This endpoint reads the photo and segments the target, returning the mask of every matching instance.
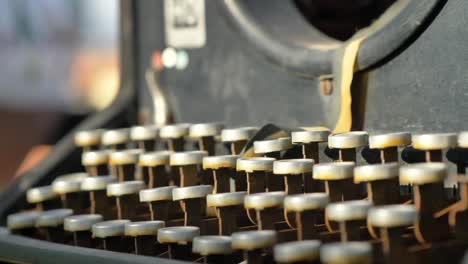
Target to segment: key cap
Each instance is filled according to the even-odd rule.
[[[285,213],[294,213],[294,218],[287,218],[289,224],[291,228],[295,228],[297,231],[297,240],[316,239],[320,231],[317,226],[323,223],[323,216],[325,209],[329,202],[328,194],[324,193],[309,193],[305,194],[290,195],[285,197],[284,204]]]
[[[165,227],[165,223],[162,221],[141,221],[139,222],[130,222],[125,224],[124,231],[125,236],[132,237],[135,250],[135,254],[140,255],[154,256],[158,254],[164,253],[162,245],[157,244],[157,236],[158,230]]]
[[[356,162],[356,149],[364,147],[368,145],[368,136],[367,132],[363,131],[351,131],[353,132],[348,132],[336,134],[331,134],[328,139],[328,147],[334,149],[338,149],[338,161],[349,161]]]
[[[279,138],[267,140],[263,140],[255,141],[254,144],[254,151],[256,154],[260,154],[266,157],[274,158],[279,159],[281,158],[281,152],[290,149],[292,146],[291,139],[288,137],[282,137],[284,138]]]
[[[77,246],[86,247],[94,247],[91,230],[93,225],[99,222],[103,222],[103,217],[98,214],[85,214],[81,215],[77,215],[69,216],[64,219],[64,230],[73,234],[73,245]]]
[[[274,246],[274,260],[278,263],[320,263],[320,252],[321,242],[318,240],[307,240],[303,241],[296,241],[278,244]]]
[[[101,129],[97,129],[95,130],[79,131],[75,133],[74,138],[75,145],[78,147],[81,147],[83,152],[91,151],[99,149],[99,147],[101,143],[101,137],[105,130]]]
[[[239,226],[238,221],[239,215],[242,209],[244,202],[244,198],[247,192],[226,192],[228,193],[208,194],[207,197],[207,206],[215,208],[217,217],[218,219],[219,235],[230,235],[238,230]]]
[[[465,175],[467,174],[468,160],[468,131],[464,131],[466,132],[461,132],[458,136],[459,157],[456,163],[457,165],[457,170],[458,174]]]
[[[194,238],[192,252],[201,255],[204,263],[220,263],[218,264],[227,263],[235,263],[234,259],[231,255],[233,251],[231,246],[232,242],[231,237],[225,236],[199,236]]]
[[[126,181],[130,181],[135,180],[136,169],[136,165],[138,162],[139,156],[142,152],[138,149],[132,149],[128,150],[125,150],[112,152],[109,157],[109,162],[111,170],[111,175],[115,175],[120,182]]]
[[[180,186],[185,187],[192,186],[200,184],[201,181],[199,173],[199,169],[202,165],[204,157],[209,154],[205,151],[188,151],[184,152],[178,152],[171,154],[170,159],[170,163],[171,167],[175,167],[179,168],[180,180]]]
[[[249,231],[237,232],[232,234],[232,248],[236,250],[242,250],[244,254],[244,261],[250,264],[259,264],[264,263],[271,257],[271,253],[272,247],[276,244],[277,240],[277,235],[275,231],[271,230],[259,230],[255,231]]]
[[[126,149],[128,143],[130,138],[130,132],[128,128],[123,128],[119,129],[109,130],[103,132],[101,139],[101,143],[106,149],[117,150],[121,150]]]
[[[415,207],[411,205],[386,205],[384,206],[374,207],[369,210],[368,217],[368,226],[378,230],[378,236],[382,242],[382,250],[385,257],[389,263],[411,263],[407,253],[407,247],[403,238],[406,229],[416,223],[418,219],[418,213]]]
[[[354,200],[352,201],[346,201],[334,203],[327,205],[326,210],[326,216],[329,221],[337,222],[339,229],[341,242],[345,242],[362,240],[365,237],[362,237],[360,227],[365,226],[366,222],[367,214],[372,205],[369,201],[361,200]],[[334,231],[334,228],[330,226],[327,226],[330,231]]]
[[[109,175],[108,162],[109,164],[109,157],[111,152],[108,150],[101,150],[97,151],[91,151],[85,152],[82,154],[82,158],[81,162],[83,166],[84,166],[86,171],[90,176]]]
[[[185,145],[185,141],[184,137],[188,135],[189,131],[190,124],[186,124],[182,123],[180,124],[176,124],[164,126],[160,129],[160,138],[165,141],[167,142],[168,148],[171,151],[175,152],[184,151]]]
[[[223,129],[221,132],[221,140],[222,142],[230,144],[230,150],[232,155],[239,155],[249,140],[257,133],[258,129],[259,128],[253,127],[243,127],[239,128]]]
[[[152,152],[142,153],[139,157],[138,165],[141,169],[143,179],[149,188],[153,188],[166,186],[169,184],[170,176],[166,169],[169,164],[171,152],[169,151],[158,151]]]
[[[158,239],[159,243],[167,245],[168,249],[168,258],[172,259],[187,260],[193,260],[194,258],[192,251],[192,242],[194,238],[200,236],[200,229],[195,226],[177,226],[175,227],[170,227],[160,228],[158,231]]]
[[[327,264],[368,264],[373,263],[372,256],[372,248],[369,242],[351,242],[343,243],[337,242],[339,243],[331,243],[323,245],[320,250],[320,258],[322,263]]]
[[[459,147],[464,148],[468,148],[468,131],[463,131],[465,132],[461,132],[458,136],[458,143]]]
[[[40,214],[39,212],[35,211],[24,211],[26,212],[21,212],[8,215],[7,220],[7,227],[13,234],[17,234],[30,237],[36,237],[37,233],[35,229],[35,225],[36,221]]]
[[[275,228],[274,224],[277,222],[284,221],[283,210],[282,212],[283,202],[286,195],[284,192],[267,192],[263,193],[259,193],[246,195],[244,199],[244,207],[249,210],[250,209],[255,211],[255,216],[249,212],[249,217],[253,224],[257,225],[258,230],[274,230]]]
[[[411,134],[408,132],[398,132],[394,133],[391,133],[375,135],[371,135],[369,138],[369,145],[370,149],[378,149],[380,152],[380,159],[382,163],[399,162],[398,147],[403,147],[407,146],[411,144]]]
[[[88,177],[88,174],[84,173],[73,173],[60,176],[52,182],[52,188],[55,193],[59,194],[62,203],[62,207],[71,209],[77,214],[81,214],[85,213],[88,206],[87,199],[85,193],[81,192],[81,183],[84,178]]]
[[[319,163],[319,144],[327,141],[331,131],[326,128],[317,127],[315,128],[305,128],[305,131],[295,131],[291,132],[291,140],[293,144],[301,145],[302,147],[303,159],[313,159],[315,163]]]
[[[88,177],[82,180],[81,185],[81,191],[89,193],[90,211],[91,214],[101,214],[104,220],[116,219],[117,215],[116,208],[115,199],[108,197],[106,192],[108,183],[109,184],[117,182],[116,178],[112,176],[99,176],[95,177]]]
[[[200,226],[201,221],[206,215],[206,196],[212,192],[214,188],[210,185],[199,185],[197,186],[193,186],[177,188],[173,189],[172,196],[174,201],[180,201],[181,208],[184,213],[184,226]]]
[[[446,150],[446,149],[455,147],[457,144],[457,135],[454,133],[440,133],[436,134],[428,134],[412,135],[412,144],[414,148],[425,151],[426,155],[426,162],[442,162],[442,150]]]
[[[215,150],[216,142],[215,137],[220,135],[222,130],[224,126],[223,124],[215,123],[203,123],[201,124],[195,124],[190,127],[189,132],[189,136],[194,139],[198,140],[198,149],[207,152],[209,157],[215,155]]]
[[[172,193],[176,186],[167,186],[165,187],[161,187],[150,189],[141,190],[139,193],[140,202],[144,202],[148,203],[150,211],[151,219],[152,221],[158,220],[166,222],[170,219],[170,213],[171,209],[174,209],[175,205],[174,205]]]
[[[396,204],[401,202],[400,194],[399,175],[399,167],[397,163],[387,163],[383,164],[378,164],[359,166],[354,168],[354,183],[366,183],[368,198],[375,206],[379,205]]]
[[[358,185],[355,185],[353,181],[353,172],[355,164],[354,162],[341,162],[337,163],[326,163],[316,164],[313,168],[313,178],[316,180],[324,181],[326,191],[330,198],[330,202],[334,202],[357,199],[359,198],[359,194]]]
[[[320,191],[319,181],[313,181],[312,174],[312,169],[315,162],[311,159],[287,159],[285,160],[280,160],[274,161],[273,166],[273,174],[279,177],[283,176],[285,184],[285,190],[288,195],[302,193],[307,192]]]
[[[63,228],[64,219],[69,216],[73,214],[73,210],[69,209],[54,209],[52,210],[44,211],[37,217],[35,225],[44,235],[47,240],[52,242],[61,243],[65,243],[65,236]]]
[[[238,158],[236,166],[237,170],[246,173],[247,191],[248,195],[249,194],[264,192],[269,190],[268,179],[271,178],[271,174],[273,169],[273,163],[276,159],[272,158],[258,157],[256,158]],[[276,185],[272,187],[277,187]]]
[[[93,237],[101,240],[103,249],[105,250],[119,252],[127,252],[128,245],[124,238],[125,224],[130,223],[130,220],[122,219],[120,220],[113,220],[101,222],[97,223],[92,226],[92,231]]]
[[[145,152],[151,152],[156,150],[157,140],[159,132],[158,126],[157,128],[156,125],[147,125],[145,126],[135,126],[130,129],[130,139],[137,144],[137,148]]]
[[[61,206],[60,198],[58,194],[54,192],[52,186],[44,186],[32,188],[27,191],[26,196],[27,201],[31,204],[35,204],[37,211],[42,211],[60,208]]]
[[[115,197],[117,208],[117,215],[118,219],[122,219],[137,220],[137,208],[139,204],[139,191],[145,188],[145,185],[143,181],[125,181],[127,182],[113,183],[107,185],[107,197]]]
[[[422,243],[428,242],[439,241],[449,236],[449,228],[447,215],[434,216],[441,210],[448,206],[444,191],[444,181],[448,173],[446,164],[435,162],[429,163],[418,163],[400,167],[400,182],[404,184],[413,184],[413,202],[417,209],[420,216],[419,222],[415,225],[415,235],[418,241]]]
[[[221,193],[230,191],[230,179],[236,175],[236,163],[239,156],[233,155],[224,155],[220,156],[209,156],[203,158],[203,169],[209,171],[213,180],[212,181],[214,189],[212,193]]]

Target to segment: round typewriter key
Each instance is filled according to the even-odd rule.
[[[203,124],[195,124],[190,126],[189,135],[190,137],[198,140],[198,147],[200,150],[207,151],[208,155],[211,156],[215,155],[215,150],[216,142],[215,137],[220,135],[221,131],[225,125],[217,123],[205,123]]]
[[[412,144],[415,149],[422,150],[426,152],[426,162],[442,162],[442,151],[451,148],[456,147],[457,143],[457,135],[454,133],[441,133],[437,134],[428,134],[412,135]]]
[[[64,219],[64,230],[73,233],[73,244],[76,246],[89,247],[93,247],[92,234],[91,230],[93,225],[103,220],[102,216],[98,214],[85,214],[81,215],[77,215],[69,216]]]
[[[68,208],[72,209],[75,213],[80,214],[85,213],[88,206],[88,200],[85,193],[81,191],[81,183],[83,179],[89,176],[87,173],[74,173],[70,174],[63,175],[54,180],[52,184],[52,188],[55,193],[59,194],[61,199],[63,208]]]
[[[214,185],[214,193],[221,193],[230,191],[230,179],[235,177],[236,173],[236,163],[239,156],[233,155],[225,155],[221,156],[209,156],[203,158],[203,170],[209,170],[212,176]]]
[[[131,222],[125,224],[125,235],[134,239],[135,252],[138,255],[144,255],[153,256],[159,253],[160,254],[164,252],[162,248],[157,246],[157,234],[159,229],[165,227],[165,223],[162,221],[143,221],[139,222]]]
[[[174,208],[172,194],[173,190],[177,187],[173,186],[167,186],[165,187],[161,187],[150,189],[141,190],[139,193],[140,202],[145,202],[149,204],[150,213],[152,221],[157,220],[165,221],[169,220],[170,216],[170,210]]]
[[[399,167],[397,163],[388,163],[384,164],[377,164],[361,166],[354,168],[354,183],[366,183],[367,187],[368,199],[375,205],[396,204],[400,202],[400,189],[398,177],[399,177]]]
[[[129,220],[113,220],[107,221],[97,223],[92,226],[92,233],[94,238],[102,239],[102,245],[105,250],[121,252],[127,252],[127,244],[124,238],[125,224],[129,223]]]
[[[137,162],[138,164],[139,155],[143,152],[138,149],[131,149],[127,150],[118,151],[111,153],[109,158],[109,162],[111,169],[111,174],[116,176],[121,181],[130,181],[135,179],[136,167]]]
[[[320,127],[315,128],[305,128],[305,131],[297,131],[291,132],[291,140],[293,144],[302,145],[303,158],[308,159],[313,159],[315,163],[319,163],[319,143],[327,142],[330,134],[330,130],[326,128]]]
[[[128,142],[129,142],[130,136],[129,129],[127,128],[122,128],[120,129],[108,130],[103,133],[101,139],[102,145],[103,145],[108,148],[114,150],[121,150],[125,149]]]
[[[156,148],[157,141],[159,130],[156,126],[157,125],[148,125],[146,126],[135,126],[130,129],[130,139],[134,142],[136,142],[139,149],[150,152],[150,151],[154,151]]]
[[[86,171],[90,176],[107,175],[109,174],[108,165],[109,160],[110,152],[109,150],[101,150],[97,151],[93,151],[83,152],[82,157],[82,165],[85,167]]]
[[[329,196],[325,193],[308,193],[306,194],[301,194],[286,196],[284,202],[284,208],[287,213],[291,212],[294,213],[294,219],[292,222],[289,218],[289,214],[287,221],[291,228],[296,228],[297,232],[297,240],[304,240],[316,238],[319,232],[318,225],[323,223],[323,215],[325,208],[329,202]]]
[[[236,250],[242,250],[244,253],[244,260],[251,264],[257,264],[264,263],[267,259],[271,258],[271,253],[272,247],[276,244],[277,240],[277,235],[275,231],[271,230],[262,230],[260,231],[249,231],[237,232],[232,234],[232,248]]]
[[[431,241],[438,241],[449,236],[449,228],[447,215],[443,215],[435,218],[434,214],[447,207],[449,203],[446,198],[444,190],[444,181],[447,176],[448,172],[447,166],[443,163],[435,162],[429,163],[417,163],[400,167],[400,182],[404,184],[413,184],[413,201],[419,213],[420,217],[419,221],[415,226],[415,235],[419,242],[423,243]]]
[[[73,214],[73,210],[69,209],[53,209],[55,210],[50,210],[42,212],[37,218],[35,223],[36,227],[43,231],[45,236],[46,240],[59,243],[65,243],[65,236],[63,228],[64,219],[69,216]]]
[[[254,127],[240,127],[242,128],[223,129],[221,132],[221,141],[225,143],[229,143],[230,144],[231,154],[235,155],[239,155],[242,151],[244,147],[247,143],[253,136],[258,130],[258,128]]]
[[[31,204],[35,204],[38,211],[42,211],[47,210],[61,208],[60,196],[54,192],[52,186],[44,186],[32,188],[27,191],[26,196],[27,201]]]
[[[353,172],[355,164],[354,162],[340,162],[336,163],[324,163],[318,164],[313,167],[313,179],[318,180],[325,181],[325,187],[326,191],[329,196],[331,202],[336,202],[346,200],[351,200],[359,198],[359,193],[358,186],[354,184],[353,179]]]
[[[390,263],[409,263],[407,257],[407,251],[403,237],[405,230],[416,223],[418,219],[418,213],[415,207],[411,205],[387,205],[385,206],[376,207],[370,209],[368,215],[368,226],[379,229],[379,236],[382,242],[382,247],[384,255]]]
[[[363,235],[360,228],[366,225],[366,220],[369,209],[372,207],[372,203],[368,201],[364,200],[355,200],[328,204],[326,208],[326,216],[329,221],[337,222],[339,226],[340,236],[342,242],[346,242],[350,241],[361,240]],[[332,231],[333,229],[329,227],[329,230]]]
[[[411,134],[408,132],[398,132],[394,133],[382,134],[377,135],[373,135],[369,137],[369,147],[372,149],[380,149],[380,159],[382,163],[395,162],[399,162],[398,151],[398,147],[402,147],[407,146],[411,144]]]
[[[291,139],[288,137],[284,137],[282,138],[278,138],[267,140],[254,141],[254,152],[257,154],[261,154],[265,156],[265,157],[269,157],[279,159],[281,156],[281,152],[290,149],[292,146]]]
[[[96,177],[88,177],[82,180],[81,185],[81,191],[89,193],[90,209],[90,214],[101,214],[105,220],[116,219],[116,209],[115,200],[107,196],[106,191],[108,184],[116,182],[118,180],[112,176],[98,176]]]
[[[467,171],[468,165],[468,131],[463,131],[465,132],[460,132],[458,135],[458,147],[454,148],[447,152],[447,159],[452,162],[456,164],[457,168],[457,174],[460,175],[468,175],[468,169]]]
[[[252,223],[257,225],[259,230],[274,230],[274,224],[277,222],[284,221],[283,209],[283,202],[286,195],[285,192],[268,192],[264,193],[258,193],[254,194],[246,195],[244,199],[244,207],[255,211],[255,217],[249,212],[249,218],[251,219]]]
[[[329,264],[368,264],[373,263],[372,256],[372,247],[370,243],[366,242],[348,242],[346,243],[332,243],[323,245],[320,250],[320,258],[322,263]]]
[[[279,177],[283,176],[285,184],[285,190],[288,195],[302,193],[306,192],[319,191],[319,186],[313,186],[318,184],[320,182],[313,181],[312,174],[312,168],[314,164],[314,161],[310,159],[287,159],[285,160],[280,160],[274,161],[273,166],[273,173]]]
[[[458,136],[458,146],[462,148],[468,148],[468,131],[463,131],[465,132],[461,132]]]
[[[183,187],[198,185],[201,181],[199,173],[200,168],[203,162],[203,158],[209,154],[205,151],[187,151],[185,152],[178,152],[171,154],[170,159],[170,163],[171,167],[175,167],[179,168],[180,180],[180,186]]]
[[[274,260],[278,263],[319,263],[320,255],[320,250],[321,242],[318,240],[306,240],[304,241],[297,241],[278,244],[274,246]]]
[[[107,196],[111,197],[115,197],[116,201],[117,209],[117,213],[118,219],[122,219],[137,220],[137,214],[139,202],[139,191],[145,188],[145,185],[143,181],[126,181],[128,182],[114,183],[108,184],[107,189]]]
[[[267,185],[268,179],[272,177],[273,166],[274,158],[257,157],[255,158],[239,158],[236,165],[237,171],[241,171],[246,173],[247,188],[247,192],[250,194],[264,192],[269,189]]]
[[[84,152],[85,151],[97,150],[99,147],[101,143],[101,137],[104,131],[103,129],[95,129],[97,130],[80,131],[76,133],[75,132],[74,141],[76,146],[82,148]]]
[[[368,133],[364,131],[354,131],[352,132],[348,132],[330,135],[328,139],[328,147],[334,149],[338,149],[338,161],[351,161],[356,162],[356,149],[364,147],[368,145]]]
[[[138,166],[141,168],[143,179],[149,188],[154,188],[158,187],[167,186],[169,182],[169,175],[166,168],[169,164],[171,152],[169,151],[156,151],[154,152],[150,152],[144,153],[139,156]]]
[[[180,201],[181,208],[184,213],[184,226],[200,226],[201,220],[205,217],[206,213],[206,196],[212,192],[213,188],[211,185],[200,185],[198,186],[194,186],[177,188],[173,189],[172,196],[174,201]]]
[[[229,236],[200,236],[194,238],[192,252],[201,255],[203,258],[204,263],[233,263],[233,260],[231,256],[233,250],[231,246],[232,240]]]
[[[23,236],[34,237],[36,234],[35,225],[36,221],[40,214],[39,212],[35,211],[26,211],[8,215],[7,220],[7,228],[14,234],[25,235]]]
[[[158,231],[158,239],[159,243],[168,245],[168,256],[170,259],[191,260],[195,259],[192,253],[192,242],[194,238],[200,236],[200,228],[193,226],[179,226],[175,227],[170,227],[160,228]]]
[[[160,129],[160,138],[166,141],[167,141],[168,147],[170,151],[183,151],[185,147],[185,141],[184,137],[188,135],[189,131],[190,124],[186,124],[182,123],[183,124],[176,124],[164,126]]]
[[[207,197],[207,207],[215,207],[217,217],[218,219],[219,235],[230,235],[238,229],[238,219],[243,205],[246,192],[226,192],[228,193],[208,194]]]

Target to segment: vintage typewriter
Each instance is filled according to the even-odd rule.
[[[121,86],[119,95],[110,107],[91,116],[61,140],[42,163],[16,180],[0,197],[0,261],[10,263],[175,263],[181,261],[212,263],[422,263],[461,263],[468,248],[468,131],[468,99],[466,15],[468,4],[465,0],[335,1],[233,0],[213,1],[191,0],[141,1],[121,0]]]

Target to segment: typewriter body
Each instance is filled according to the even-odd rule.
[[[0,260],[9,263],[57,262],[150,263],[194,262],[213,263],[421,263],[462,263],[468,244],[468,131],[468,99],[466,14],[468,5],[464,0],[442,0],[358,1],[351,3],[336,1],[229,0],[217,1],[187,0],[139,1],[121,0],[121,85],[119,94],[111,106],[91,116],[58,142],[49,156],[36,167],[18,178],[1,196]]]

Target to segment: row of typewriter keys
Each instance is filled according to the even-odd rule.
[[[58,177],[51,185],[32,189],[27,192],[27,201],[37,206],[35,211],[11,215],[7,222],[12,232],[59,242],[71,241],[78,246],[96,247],[118,251],[188,260],[202,259],[207,262],[238,262],[243,259],[255,263],[275,261],[281,263],[307,262],[342,263],[389,262],[406,261],[425,249],[421,245],[446,241],[465,241],[468,231],[465,221],[468,201],[466,177],[459,177],[460,200],[450,201],[444,193],[444,180],[449,174],[446,164],[442,163],[442,151],[453,147],[468,148],[468,133],[420,135],[411,137],[410,133],[397,133],[369,136],[364,132],[353,132],[331,135],[326,129],[311,129],[292,132],[291,137],[254,141],[253,150],[257,157],[241,158],[237,156],[255,132],[256,128],[224,129],[218,124],[202,124],[194,125],[178,124],[158,129],[154,127],[137,127],[129,129],[87,131],[76,134],[76,144],[83,148],[82,163],[87,173],[78,173]],[[424,152],[427,163],[399,166],[398,148],[410,145]],[[381,164],[355,166],[358,149],[368,146],[379,151]],[[319,146],[322,142],[338,152],[335,162],[319,164]],[[295,159],[280,159],[284,152],[297,144],[303,149]],[[229,145],[230,155],[215,156],[218,138]],[[187,137],[196,140],[199,151],[184,151]],[[412,194],[401,194],[400,183],[412,185]],[[163,139],[168,150],[154,151]],[[458,162],[458,173],[466,167],[463,162]],[[445,208],[449,208],[446,214],[438,216]],[[138,148],[127,149],[131,143]]]

